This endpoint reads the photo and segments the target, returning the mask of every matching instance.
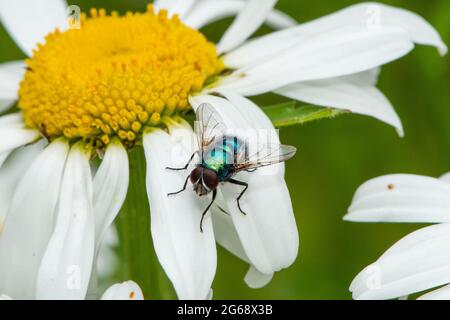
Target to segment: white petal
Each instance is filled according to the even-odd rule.
[[[348,26],[323,33],[305,41],[267,61],[237,71],[219,82],[219,87],[223,87],[244,95],[254,95],[274,90],[286,85],[297,82],[324,79],[348,75],[372,69],[397,59],[405,55],[414,48],[407,32],[398,28],[389,28],[385,27],[376,29],[361,28],[352,26]]]
[[[172,7],[174,3],[178,1],[179,0],[155,0],[154,2],[153,0],[153,5],[156,10],[166,9],[167,10]]]
[[[7,151],[0,153],[0,168],[1,168],[3,164],[9,156],[10,155],[12,151]],[[1,218],[1,213],[0,216]]]
[[[67,5],[65,1],[61,0],[31,1],[27,0],[17,0],[13,1],[0,1],[0,20],[21,49],[28,55],[32,56],[32,51],[36,46],[37,43],[42,43],[46,35],[58,28],[63,31],[68,27],[67,14]]]
[[[450,186],[447,182],[437,179],[423,176],[399,174],[384,176],[368,181],[359,188],[356,193],[347,214],[344,219],[349,221],[368,222],[424,222],[429,223],[450,222]]]
[[[108,231],[111,237],[111,233],[115,234],[115,230],[112,224],[122,206],[127,194],[129,179],[129,165],[127,153],[125,149],[119,141],[115,139],[109,144],[107,148],[101,164],[96,172],[93,184],[94,192],[93,204],[94,208],[95,232],[95,248],[94,263],[90,281],[89,294],[95,295],[97,290],[97,268],[100,276],[105,276],[115,271],[117,259],[114,250],[104,243],[103,239]]]
[[[447,285],[445,286],[430,292],[418,298],[418,300],[450,300],[450,285]]]
[[[426,21],[415,13],[405,10],[381,4],[367,3],[362,3],[347,8],[332,14],[290,29],[271,34],[254,40],[225,56],[226,65],[237,68],[259,63],[277,56],[281,53],[291,50],[293,46],[295,46],[310,39],[333,30],[348,26],[354,26],[363,29],[369,28],[374,29],[380,26],[387,27],[398,27],[406,31],[410,40],[415,43],[436,46],[442,54],[447,53],[447,48],[434,28]]]
[[[56,224],[39,268],[36,287],[36,299],[61,299],[80,300],[85,298],[91,273],[94,253],[95,230],[92,200],[93,196],[92,183],[92,177],[89,163],[90,151],[84,144],[78,143],[72,147],[68,156],[61,186],[59,203],[56,213]]]
[[[357,80],[369,85],[376,86],[381,72],[381,69],[382,68],[378,67],[373,69],[359,73],[349,76],[347,76],[352,78],[356,81]]]
[[[187,121],[180,117],[179,116],[176,121],[172,120],[164,119],[168,128],[171,140],[175,143],[176,149],[172,150],[172,161],[176,162],[176,167],[184,167],[187,162],[185,158],[187,153],[190,156],[196,151],[198,150],[198,144],[196,136],[193,133],[191,125]]]
[[[23,75],[25,71],[25,65],[23,61],[14,61],[0,64],[0,112],[6,110],[15,103],[18,97],[19,84],[22,79]]]
[[[129,165],[127,152],[119,141],[113,140],[108,146],[104,157],[94,179],[94,204],[95,226],[96,245],[97,249],[106,231],[111,225],[118,213],[126,197],[129,179]]]
[[[235,179],[247,182],[249,186],[248,190],[241,199],[240,204],[246,215],[238,210],[236,199],[243,189],[226,183],[221,189],[228,204],[228,208],[246,253],[252,263],[257,269],[266,274],[272,273],[288,267],[295,261],[298,251],[298,234],[292,208],[290,196],[285,183],[277,176],[267,175],[260,169],[252,174],[238,175]]]
[[[0,117],[0,130],[4,129],[8,129],[12,127],[22,127],[24,126],[23,122],[23,118],[21,114],[22,113],[14,113],[6,115]]]
[[[140,289],[139,285],[132,281],[127,281],[119,284],[115,284],[107,289],[101,298],[101,300],[144,300],[143,294],[141,289]]]
[[[232,16],[238,13],[246,4],[242,1],[238,0],[218,0],[214,1],[206,0],[199,0],[192,9],[183,20],[185,24],[195,29],[199,29],[204,26],[227,17]]]
[[[237,207],[236,199],[243,187],[228,184],[224,184],[221,188],[235,226],[246,254],[253,265],[263,273],[269,274],[292,265],[297,255],[299,242],[298,234],[289,193],[283,178],[284,167],[275,165],[259,169],[255,172],[250,174],[240,173],[235,179],[247,182],[250,186],[241,200],[241,206],[248,215],[243,215]],[[219,97],[201,95],[190,98],[194,111],[201,103],[210,103],[221,117],[227,128],[232,129],[255,130],[268,128],[262,119],[261,110],[247,102],[243,103],[241,99],[231,99],[236,103],[240,101],[239,105],[234,105],[229,101]]]
[[[266,20],[267,25],[273,28],[274,29],[283,29],[292,27],[297,25],[298,24],[296,20],[291,17],[283,12],[275,9],[270,13],[269,14]]]
[[[448,182],[450,182],[450,173],[447,173],[440,177],[441,180]]]
[[[261,288],[265,286],[271,281],[273,277],[273,273],[267,274],[262,273],[258,270],[252,266],[250,266],[249,270],[245,277],[245,281],[250,288],[257,289]]]
[[[213,1],[207,0],[197,1],[197,2],[184,18],[184,23],[196,29],[198,29],[206,25],[227,17],[233,16],[241,11],[245,5],[245,1],[237,0],[217,0]],[[297,24],[296,21],[284,13],[277,10],[272,10],[267,17],[266,22],[268,25],[276,29],[279,29],[291,27]]]
[[[418,230],[405,236],[403,239],[392,246],[387,250],[385,252],[381,257],[386,257],[404,252],[412,249],[419,244],[429,240],[438,239],[444,237],[449,234],[450,228],[450,224],[438,224],[423,228]]]
[[[15,191],[20,180],[30,165],[42,150],[45,144],[43,140],[38,143],[26,147],[20,148],[13,152],[6,162],[1,166],[0,173],[0,232],[1,232],[3,223],[10,206],[14,192]]]
[[[208,295],[205,300],[212,300],[213,298],[213,289],[210,289],[210,291]]]
[[[227,52],[238,46],[251,36],[263,23],[275,5],[278,0],[248,0],[244,8],[243,9],[229,28],[225,33],[217,46],[218,52],[221,53]]]
[[[52,232],[54,223],[54,213],[58,198],[63,169],[68,150],[67,143],[60,141],[54,141],[33,161],[18,185],[12,200],[3,231],[0,237],[0,283],[0,290],[6,294],[23,299],[30,299],[34,297],[35,282],[39,265]]]
[[[176,3],[171,7],[171,11],[178,14],[182,18],[186,15],[195,3],[198,0],[177,0],[175,1]]]
[[[446,284],[450,282],[450,256],[448,253],[448,248],[450,244],[450,225],[444,224],[424,228],[407,236],[396,244],[390,252],[384,255],[376,262],[365,269],[355,278],[351,286],[351,290],[355,299],[390,299],[408,295]]]
[[[0,93],[2,94],[2,98],[17,99],[18,90],[19,88],[19,84],[22,79],[25,72],[26,68],[24,61],[11,61],[13,62],[0,63]]]
[[[172,166],[173,159],[173,153],[178,147],[168,134],[161,130],[154,130],[144,136],[144,146],[147,163],[147,189],[151,212],[151,228],[153,241],[158,258],[169,278],[172,282],[179,299],[205,299],[209,293],[216,269],[216,251],[211,219],[208,213],[203,222],[203,233],[199,231],[201,215],[210,199],[201,199],[188,189],[177,195],[168,197],[168,193],[180,190],[189,172],[176,172],[165,169]],[[190,156],[186,152],[184,157],[186,163]]]
[[[348,110],[355,113],[371,116],[393,126],[397,131],[400,136],[403,136],[403,128],[400,120],[392,105],[384,95],[375,87],[362,81],[361,77],[366,75],[356,74],[358,75],[322,80],[300,82],[283,87],[274,91],[278,94],[297,100],[321,106]],[[369,79],[362,79],[366,81]]]
[[[3,163],[13,151],[17,148],[32,142],[36,140],[40,137],[40,133],[36,130],[24,129],[23,116],[19,113],[13,113],[0,117],[0,168]]]
[[[242,260],[250,264],[250,262],[241,243],[237,232],[230,215],[226,214],[221,210],[222,206],[227,208],[225,204],[221,204],[218,200],[220,207],[215,206],[211,209],[215,239],[217,243]],[[263,287],[269,283],[273,277],[273,273],[268,275],[260,272],[254,267],[250,265],[248,272],[244,279],[248,286],[252,288],[259,288]]]
[[[231,218],[228,214],[223,213],[218,207],[214,206],[211,210],[214,232],[215,239],[217,243],[237,257],[246,262],[250,264],[249,260],[241,243],[238,234]]]
[[[11,126],[7,127],[0,128],[0,153],[2,152],[9,151],[32,142],[39,138],[40,134],[37,130],[30,129],[26,129],[16,126]]]

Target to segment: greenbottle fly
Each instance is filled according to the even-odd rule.
[[[170,193],[167,196],[173,196],[186,190],[189,181],[193,184],[193,189],[198,196],[204,196],[212,193],[212,200],[202,214],[200,225],[201,232],[203,232],[202,226],[203,220],[206,214],[215,201],[219,184],[228,183],[241,186],[242,190],[236,199],[238,208],[241,213],[245,215],[247,214],[241,209],[240,201],[250,185],[246,182],[235,179],[236,174],[242,171],[251,172],[263,167],[286,161],[294,156],[296,152],[296,148],[291,146],[276,144],[270,145],[258,146],[258,151],[250,156],[249,150],[251,149],[248,141],[235,135],[226,134],[226,128],[223,122],[213,110],[211,105],[204,103],[198,107],[196,114],[195,131],[198,142],[199,149],[193,153],[189,160],[183,168],[165,168],[169,170],[182,171],[187,170],[189,166],[197,156],[199,159],[195,165],[195,167],[187,177],[182,189],[176,192]]]

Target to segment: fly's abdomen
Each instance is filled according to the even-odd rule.
[[[247,157],[247,149],[246,145],[243,141],[236,137],[228,136],[224,136],[220,139],[217,139],[211,146],[204,155],[203,162],[203,166],[216,172],[222,180],[233,174],[232,170],[235,164],[243,157]]]

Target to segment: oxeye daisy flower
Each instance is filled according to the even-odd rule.
[[[14,3],[0,3],[1,20],[22,49],[32,57],[24,63],[18,61],[2,65],[2,108],[6,108],[18,98],[20,112],[1,117],[1,173],[2,185],[1,213],[6,219],[0,242],[1,271],[0,291],[13,297],[26,298],[84,298],[93,275],[92,268],[105,232],[116,216],[125,198],[128,186],[129,165],[126,151],[143,144],[148,150],[149,188],[154,189],[152,197],[152,229],[159,257],[180,298],[204,298],[208,296],[215,269],[215,244],[210,220],[203,235],[198,230],[198,210],[200,206],[194,197],[180,197],[179,201],[167,199],[168,188],[178,186],[178,179],[164,176],[165,167],[157,167],[170,160],[169,156],[179,143],[177,133],[181,131],[184,137],[193,135],[191,127],[177,115],[189,109],[189,95],[199,90],[209,78],[223,69],[213,44],[208,42],[203,35],[181,22],[177,16],[169,17],[166,10],[156,12],[150,5],[148,12],[120,17],[114,12],[108,15],[102,10],[92,10],[89,18],[83,15],[80,28],[67,30],[66,4],[62,1],[47,1],[43,3],[21,1]],[[231,14],[243,7],[243,2],[234,1],[232,6],[222,4],[223,10],[209,10],[196,16],[203,21],[191,20],[198,25]],[[280,27],[293,21],[276,11],[266,18]],[[94,173],[91,169],[91,158],[101,154],[102,162]],[[72,275],[80,284],[74,288],[66,284]],[[179,242],[175,248],[165,248],[173,240]],[[205,269],[195,265],[203,260]],[[205,10],[206,6],[196,6],[197,10]],[[21,29],[26,19],[27,31]],[[180,226],[185,234],[177,232]]]
[[[450,255],[448,251],[450,243],[450,173],[438,179],[424,176],[401,174],[384,176],[368,181],[357,190],[345,220],[360,222],[396,222],[419,223],[437,223],[414,232],[406,236],[391,247],[375,262],[367,267],[356,276],[350,287],[355,299],[393,299],[435,289],[423,295],[418,299],[450,299]]]
[[[183,184],[186,177],[165,168],[174,166],[174,152],[186,163],[192,151],[193,131],[183,115],[205,103],[210,104],[228,129],[265,130],[278,140],[269,118],[247,96],[273,92],[294,99],[372,116],[392,125],[402,134],[401,122],[389,102],[375,86],[380,66],[401,57],[413,49],[415,43],[436,46],[443,55],[447,50],[436,31],[422,18],[408,11],[381,5],[361,4],[306,24],[294,26],[292,20],[273,9],[276,0],[224,1],[158,1],[144,13],[129,13],[124,16],[95,9],[81,17],[80,28],[68,29],[65,2],[54,0],[40,3],[23,0],[0,4],[1,21],[19,45],[29,56],[25,63],[13,62],[0,66],[1,106],[6,107],[17,99],[20,112],[0,118],[0,155],[7,194],[0,205],[7,214],[0,242],[0,277],[0,292],[16,297],[41,298],[84,298],[91,278],[92,266],[105,231],[115,218],[126,196],[129,171],[127,151],[143,146],[147,162],[146,181],[151,214],[151,231],[156,253],[180,299],[203,299],[208,296],[216,267],[216,241],[251,265],[245,281],[254,288],[265,285],[275,272],[292,265],[298,253],[298,234],[282,163],[271,176],[263,169],[248,175],[249,190],[241,202],[247,216],[236,210],[235,195],[242,190],[232,187],[224,188],[220,206],[227,214],[216,208],[203,221],[203,232],[199,232],[198,222],[205,203],[191,191],[175,197],[166,196]],[[238,15],[217,45],[209,41],[197,29],[205,24],[238,11]],[[292,27],[252,40],[246,41],[265,20],[277,27]],[[78,274],[79,284],[77,289],[67,287],[67,275]],[[92,171],[92,159],[98,155],[103,161]]]

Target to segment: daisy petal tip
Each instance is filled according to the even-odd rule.
[[[375,216],[370,215],[364,212],[353,212],[348,214],[343,217],[343,221],[348,222],[368,223],[369,222],[383,222],[382,219],[380,219]]]
[[[369,214],[361,210],[354,209],[353,206],[350,206],[347,213],[343,216],[343,221],[350,222],[358,222],[362,223],[367,222],[377,222],[377,220],[373,219],[372,215]]]
[[[450,172],[448,173],[447,173],[441,176],[440,179],[440,180],[445,181],[450,183]]]
[[[277,10],[273,10],[269,15],[267,20],[267,24],[275,29],[284,29],[294,27],[299,23],[293,18],[281,11]]]
[[[265,287],[272,279],[274,274],[272,273],[266,274],[261,272],[251,265],[244,279],[245,282],[250,288],[255,289],[259,289]]]
[[[353,8],[357,13],[360,8],[364,10],[366,14],[370,15],[374,20],[377,20],[384,25],[389,25],[398,27],[408,32],[411,39],[414,43],[433,46],[437,48],[439,53],[443,56],[447,54],[448,49],[446,45],[443,41],[439,33],[434,26],[433,26],[423,17],[421,15],[409,10],[374,2],[370,2],[366,3],[358,4],[349,8]]]
[[[205,300],[213,300],[213,289],[211,288],[208,294],[209,295],[207,295]]]
[[[444,42],[440,42],[442,43],[438,46],[438,51],[441,56],[443,57],[447,55],[448,53],[448,47]]]
[[[404,138],[405,137],[405,133],[403,127],[398,127],[400,128],[396,128],[397,133],[400,138]]]
[[[351,222],[355,221],[353,215],[350,213],[348,213],[344,215],[342,219],[344,220],[342,221]]]

